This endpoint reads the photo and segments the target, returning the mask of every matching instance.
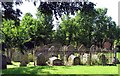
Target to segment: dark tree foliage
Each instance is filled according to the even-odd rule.
[[[19,23],[20,19],[17,17],[20,17],[22,13],[20,10],[21,9],[15,8],[17,9],[13,9],[13,5],[14,3],[12,2],[2,2],[2,6],[3,10],[2,9],[3,14],[2,12],[2,18],[7,19],[9,19],[10,21],[10,19],[15,21],[15,25],[19,25]],[[22,4],[22,1],[18,0],[20,1],[15,2],[15,4],[16,5],[18,5]]]
[[[38,11],[39,9],[42,13],[49,14],[54,14],[56,18],[57,19],[58,19],[57,16],[61,17],[63,13],[64,14],[68,14],[66,15],[70,14],[74,15],[76,11],[80,10],[85,13],[87,14],[88,13],[91,11],[95,10],[94,9],[95,4],[91,2],[40,2],[40,6],[38,7]]]

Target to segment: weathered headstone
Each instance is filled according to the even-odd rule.
[[[94,53],[96,50],[96,46],[94,45],[93,44],[90,48],[90,52]]]
[[[46,65],[46,61],[45,56],[41,53],[39,53],[36,59],[36,65],[42,66]]]
[[[73,45],[69,45],[67,49],[68,53],[70,54],[74,54],[75,53],[75,49]]]
[[[38,54],[42,53],[43,56],[44,54],[45,60],[45,61],[49,59],[48,52],[49,46],[48,45],[44,45],[44,46],[36,50],[35,55],[36,58],[38,55]]]
[[[7,69],[7,60],[5,55],[1,54],[0,55],[0,62],[1,60],[0,65],[0,69]]]
[[[78,52],[81,56],[82,58],[84,53],[85,53],[86,49],[86,48],[83,44],[78,48]]]
[[[76,55],[71,54],[68,59],[68,64],[71,65],[80,65],[80,58],[75,56]]]
[[[90,56],[89,61],[89,65],[93,64],[93,61],[92,58],[93,60],[92,56],[93,54],[97,54],[97,46],[96,45],[92,45],[90,48],[90,53],[89,51]],[[96,61],[94,58],[94,63]]]
[[[78,49],[78,51],[83,52],[84,52],[86,51],[86,47],[82,44]]]
[[[68,62],[68,58],[70,55],[75,53],[75,49],[73,45],[69,45],[67,48],[66,54],[67,60]]]
[[[58,51],[55,47],[56,46],[51,46],[48,50],[48,52],[49,58],[54,56],[58,56],[59,55],[55,52]]]

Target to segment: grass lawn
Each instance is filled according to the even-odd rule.
[[[13,62],[13,65],[8,65],[7,67],[9,68],[5,70],[2,70],[2,74],[32,74],[36,75],[47,74],[118,74],[118,67],[116,66],[79,66],[81,65],[77,66],[33,66],[33,62],[30,63],[26,66],[28,67],[19,67],[19,64],[21,63],[17,62]]]

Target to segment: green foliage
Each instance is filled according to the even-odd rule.
[[[37,13],[37,15],[36,13],[38,23],[37,28],[38,32],[37,30],[36,34],[40,39],[41,37],[41,43],[42,41],[45,45],[46,44],[51,42],[53,30],[52,31],[53,27],[52,21],[53,23],[52,15],[47,15],[43,13],[42,14],[39,10]]]
[[[38,45],[43,42],[45,44],[49,43],[51,42],[53,30],[51,29],[53,29],[52,20],[52,16],[45,15],[38,11],[37,16],[39,18],[35,19],[34,19],[30,13],[26,13],[22,19],[19,26],[17,26],[15,25],[15,21],[11,20],[7,20],[3,19],[2,27],[1,29],[1,33],[3,36],[4,37],[0,40],[3,41],[0,43],[5,43],[6,47],[7,46],[6,48],[16,47],[20,49],[23,54],[23,50],[30,49],[28,48],[33,48],[34,46],[35,44],[35,46]]]
[[[7,47],[12,47],[10,46],[14,45],[14,41],[14,37],[18,36],[17,35],[16,30],[17,32],[17,28],[14,24],[14,21],[12,20],[7,20],[3,19],[2,26],[2,28],[0,28],[2,36],[1,40],[0,41],[3,41],[0,43],[6,43]],[[9,43],[13,43],[13,44],[11,44]]]
[[[81,11],[76,12],[76,16],[74,18],[69,16],[70,15],[66,15],[62,17],[62,21],[59,27],[59,28],[56,33],[56,40],[57,40],[63,44],[72,44],[76,45],[80,43],[85,45],[86,47],[90,47],[96,39],[97,43],[95,43],[100,45],[98,46],[102,46],[103,39],[108,38],[113,40],[118,39],[117,34],[119,37],[119,33],[120,34],[118,30],[117,30],[118,28],[115,23],[116,22],[112,21],[112,18],[106,15],[107,11],[107,9],[101,9],[99,8],[93,11],[90,11],[90,13],[87,13],[87,14]]]
[[[86,2],[82,2],[85,3],[81,5],[81,10],[75,10],[74,8],[73,12],[75,12],[75,13],[74,17],[70,17],[70,14],[72,14],[72,11],[67,11],[66,9],[69,7],[65,7],[66,6],[71,6],[71,8],[69,10],[73,7],[76,5],[69,5],[72,4],[77,4],[75,3],[62,3],[62,4],[66,5],[63,8],[62,5],[59,3],[45,3],[43,2],[38,9],[37,14],[36,13],[37,18],[35,20],[30,13],[26,13],[22,19],[19,26],[16,26],[16,20],[11,20],[3,19],[2,28],[0,28],[2,36],[1,43],[5,43],[6,47],[6,48],[17,47],[22,51],[22,50],[31,49],[41,44],[48,44],[54,41],[60,42],[63,45],[67,45],[72,44],[75,46],[77,46],[79,44],[83,44],[87,47],[90,47],[93,43],[95,41],[98,43],[94,43],[100,46],[102,46],[103,39],[108,38],[112,40],[113,42],[115,39],[115,45],[120,44],[120,28],[116,26],[115,22],[111,20],[113,19],[112,18],[106,15],[107,11],[107,9],[103,9],[99,8],[97,9],[93,8],[94,6],[94,4],[90,3],[89,1],[87,5]],[[46,14],[46,11],[48,10],[42,11],[44,10],[40,7],[44,7],[47,5],[46,9],[47,8],[50,6],[56,5],[60,5],[58,8],[54,9],[51,7],[49,8],[48,13],[53,10],[54,11],[54,15],[58,13],[61,9],[60,6],[65,10],[66,13],[65,12],[63,16],[62,14],[64,13],[62,11],[58,14],[60,15],[61,14],[61,18],[62,20],[57,30],[53,31],[53,23],[52,25],[53,19],[53,14]],[[87,11],[89,5],[91,10]],[[77,9],[78,7],[78,6],[76,7]],[[79,2],[78,4],[80,4]],[[56,10],[57,12],[55,12]],[[90,13],[87,13],[88,12]]]

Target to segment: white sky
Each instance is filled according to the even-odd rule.
[[[116,22],[117,26],[118,24],[118,3],[120,0],[88,0],[96,4],[95,8],[107,8],[108,10],[107,15],[112,17],[112,20]],[[36,8],[33,3],[34,2],[29,2],[25,1],[24,4],[23,4],[20,6],[18,6],[21,10],[23,13],[23,15],[28,12],[32,13],[33,17],[35,17],[35,13],[37,12],[37,8],[39,4],[37,4]],[[39,3],[39,2],[38,1],[38,3]]]

